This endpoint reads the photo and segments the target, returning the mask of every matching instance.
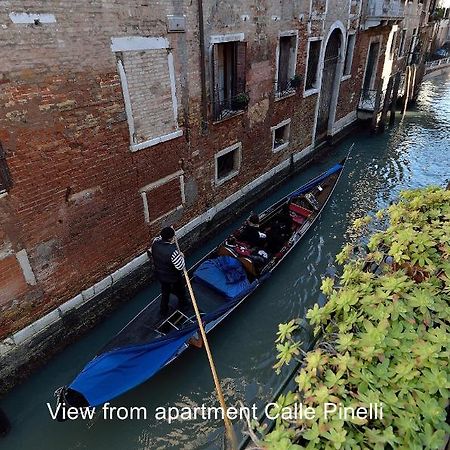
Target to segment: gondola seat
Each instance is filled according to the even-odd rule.
[[[294,203],[290,203],[289,206],[290,215],[292,219],[293,222],[298,226],[302,225],[305,221],[312,213],[313,212],[309,210]]]

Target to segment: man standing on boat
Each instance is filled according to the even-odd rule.
[[[160,310],[161,316],[166,317],[169,311],[169,306],[170,294],[173,293],[178,299],[178,309],[185,310],[188,306],[183,276],[185,265],[184,255],[178,249],[175,243],[175,230],[171,227],[166,227],[161,230],[160,236],[155,239],[152,245],[151,251],[153,258],[155,275],[161,285],[161,301]]]

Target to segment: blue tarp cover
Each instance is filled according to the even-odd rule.
[[[213,289],[230,300],[235,299],[248,289],[250,285],[246,275],[245,270],[240,262],[235,258],[228,256],[220,256],[218,258],[207,260],[198,267],[194,274],[195,279]]]
[[[169,339],[158,340],[148,344],[122,348],[100,355],[90,362],[68,387],[82,394],[91,406],[98,406],[114,398],[143,383],[156,373],[173,357],[189,338],[193,336],[197,330],[192,329],[178,332]]]
[[[296,197],[309,191],[319,184],[328,177],[342,169],[344,167],[340,164],[336,164],[328,170],[322,174],[311,180],[307,183],[292,193],[290,194],[290,198]]]
[[[155,340],[150,343],[124,347],[101,354],[88,363],[82,371],[69,386],[69,388],[81,393],[91,406],[98,406],[116,397],[141,384],[150,378],[155,374],[179,352],[187,341],[198,332],[198,323],[195,324]],[[203,316],[203,321],[206,325],[221,317],[237,305],[246,295],[255,290],[259,283],[268,278],[268,274],[248,285],[247,289],[234,299],[226,302],[216,310]]]

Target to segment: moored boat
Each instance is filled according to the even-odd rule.
[[[342,173],[346,159],[340,162],[283,198],[259,215],[259,231],[261,235],[261,244],[246,242],[246,223],[193,266],[188,272],[201,314],[206,332],[210,331],[220,323],[268,279],[273,271],[294,248],[319,216],[331,195]],[[193,310],[183,311],[176,309],[177,299],[171,296],[169,315],[161,318],[159,310],[159,297],[157,297],[133,319],[89,362],[72,383],[56,391],[59,404],[80,407],[93,407],[101,405],[145,382],[190,347],[202,345],[198,336],[198,327]]]

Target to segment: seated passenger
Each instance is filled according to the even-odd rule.
[[[268,235],[268,243],[267,248],[270,253],[276,253],[286,244],[289,239],[291,235],[292,220],[289,214],[288,204],[283,206],[281,214],[274,220],[269,229],[267,233]]]
[[[225,250],[229,250],[232,254],[236,254],[240,256],[248,256],[252,254],[252,250],[247,244],[236,241],[238,240],[233,236],[231,236],[225,241],[224,246]]]
[[[242,232],[239,236],[239,240],[243,241],[247,243],[252,247],[260,248],[264,246],[267,237],[266,234],[259,231],[260,222],[259,218],[257,214],[252,214],[250,218],[248,219],[244,228]]]

